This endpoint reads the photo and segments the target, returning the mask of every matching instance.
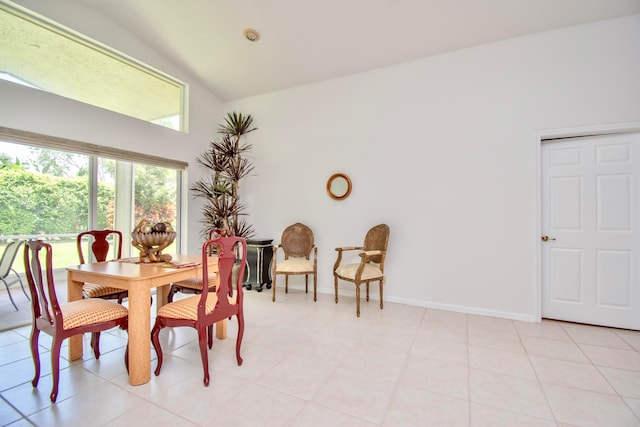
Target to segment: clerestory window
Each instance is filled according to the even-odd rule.
[[[31,87],[177,130],[186,130],[184,110],[186,95],[186,85],[178,80],[114,50],[9,1],[1,0],[0,5],[0,79]]]

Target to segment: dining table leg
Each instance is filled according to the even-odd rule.
[[[133,286],[128,290],[129,308],[128,306],[129,314],[128,330],[129,340],[129,383],[132,385],[139,385],[144,384],[150,381],[151,366],[150,355],[150,288],[147,286],[140,285],[138,286]]]
[[[162,286],[158,286],[156,289],[156,312],[159,311],[162,306],[167,304],[167,300],[170,288],[170,285],[166,285]]]
[[[216,338],[221,339],[225,339],[227,336],[227,321],[228,320],[224,319],[219,321],[216,324]]]

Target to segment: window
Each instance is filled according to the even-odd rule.
[[[0,139],[0,252],[8,241],[18,239],[43,238],[54,245],[54,268],[58,269],[79,263],[74,239],[78,233],[90,229],[114,228],[123,232],[123,256],[136,256],[137,252],[130,244],[130,232],[141,219],[148,219],[153,222],[168,221],[175,227],[178,237],[164,253],[178,253],[180,237],[180,216],[179,205],[182,174],[185,168],[180,164],[156,165],[124,159],[124,153],[118,153],[120,158],[109,158],[107,147],[104,155],[89,154],[39,146],[18,144]],[[24,269],[20,261],[13,266],[21,273]]]
[[[86,37],[12,3],[0,1],[0,78],[9,81],[45,91],[177,130],[185,130],[184,105],[186,85],[173,78]]]

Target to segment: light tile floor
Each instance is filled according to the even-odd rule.
[[[28,346],[29,326],[0,333],[0,425],[77,426],[350,426],[640,426],[640,332],[548,321],[537,324],[387,303],[381,312],[376,301],[363,302],[361,318],[356,318],[354,298],[344,297],[335,305],[332,295],[320,294],[317,302],[301,291],[279,292],[277,302],[271,303],[271,292],[245,292],[246,329],[242,349],[244,364],[237,367],[234,354],[236,321],[229,321],[229,339],[215,342],[209,354],[212,377],[210,387],[204,387],[195,331],[189,328],[166,330],[161,334],[166,359],[161,374],[143,386],[129,386],[122,358],[127,335],[120,330],[101,335],[102,357],[97,361],[91,358],[85,341],[85,360],[70,363],[63,358],[58,402],[52,406],[48,400],[51,384],[48,350],[49,340],[42,340],[41,354],[45,367],[38,389],[31,388],[33,369]]]

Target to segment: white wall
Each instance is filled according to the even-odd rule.
[[[537,248],[536,133],[543,130],[640,121],[640,15],[535,35],[453,52],[392,67],[224,104],[190,77],[108,19],[74,1],[20,0],[20,4],[94,38],[190,84],[190,134],[184,134],[51,95],[0,81],[0,125],[146,153],[150,152],[189,162],[189,183],[203,174],[194,159],[207,147],[224,112],[235,109],[253,115],[259,129],[249,135],[257,175],[242,183],[241,192],[259,236],[275,238],[276,244],[284,227],[298,220],[313,228],[319,248],[319,286],[323,292],[333,293],[332,267],[337,246],[359,244],[368,228],[383,221],[392,227],[384,300],[532,320],[536,317],[535,284]],[[326,178],[338,171],[349,174],[355,186],[350,197],[341,203],[329,199],[325,191]],[[200,240],[200,204],[189,196],[189,252],[197,251]],[[325,294],[317,303],[334,303]],[[340,291],[346,294],[353,290],[343,283]]]
[[[225,111],[223,103],[194,79],[138,40],[113,21],[78,2],[31,0],[24,0],[17,3],[158,69],[188,84],[190,89],[189,101],[189,134],[183,133],[54,95],[30,89],[0,80],[0,126],[12,128],[49,135],[185,161],[189,163],[188,187],[205,172],[196,165],[195,159],[204,150],[215,135],[217,125]],[[188,195],[187,240],[189,253],[199,253],[201,220],[200,209],[201,203]]]
[[[537,250],[536,133],[543,130],[640,121],[640,15],[533,35],[444,54],[392,67],[232,102],[226,107],[254,115],[259,130],[250,134],[257,175],[246,180],[241,191],[259,235],[279,240],[283,227],[298,220],[313,228],[319,248],[319,285],[324,292],[333,292],[332,267],[337,246],[359,244],[369,227],[381,222],[389,223],[391,232],[384,300],[537,321],[535,286]],[[334,172],[345,172],[353,179],[353,192],[346,201],[332,201],[325,193],[325,181]],[[354,291],[344,282],[340,292]]]

